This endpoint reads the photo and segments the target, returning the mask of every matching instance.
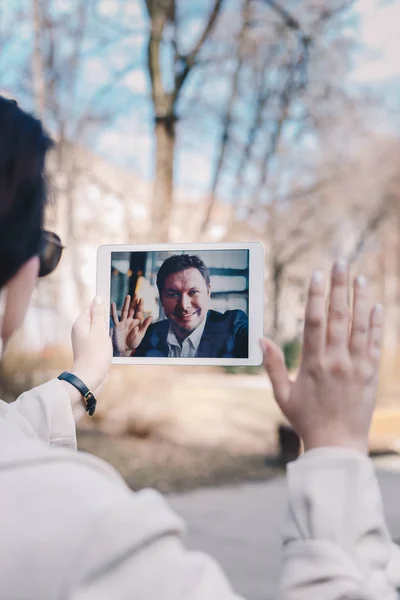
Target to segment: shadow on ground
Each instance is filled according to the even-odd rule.
[[[96,431],[78,431],[78,446],[79,450],[91,453],[107,461],[119,471],[132,489],[136,491],[150,486],[164,493],[189,491],[202,487],[213,487],[241,483],[245,481],[266,481],[284,473],[285,467],[277,457],[258,454],[234,454],[223,449],[176,445],[160,440],[143,440],[126,436],[116,437]]]

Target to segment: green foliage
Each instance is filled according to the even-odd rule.
[[[301,343],[296,337],[295,339],[287,341],[284,343],[282,348],[285,359],[286,365],[289,371],[294,370],[298,365],[300,360],[301,352]]]

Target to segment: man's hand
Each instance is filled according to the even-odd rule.
[[[327,446],[341,446],[368,453],[368,436],[376,398],[383,329],[383,309],[379,304],[371,311],[367,295],[367,285],[364,277],[358,277],[354,283],[353,315],[350,313],[348,295],[349,276],[347,266],[341,262],[336,264],[333,270],[328,314],[326,314],[323,273],[315,273],[311,281],[306,310],[302,360],[298,376],[294,383],[290,382],[282,351],[269,340],[262,340],[265,367],[270,378],[277,403],[304,442],[305,450]]]
[[[116,304],[112,302],[111,310],[115,331],[114,336],[114,340],[117,348],[120,353],[129,353],[140,345],[152,320],[150,316],[144,319],[143,310],[143,298],[138,299],[135,294],[132,299],[128,294],[125,299],[121,314],[121,318],[118,319]]]

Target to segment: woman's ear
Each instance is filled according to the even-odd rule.
[[[27,312],[31,297],[38,276],[40,263],[38,257],[34,256],[23,265],[7,284],[5,290],[6,292],[2,314],[0,336],[2,343],[3,352],[11,336],[23,323]]]

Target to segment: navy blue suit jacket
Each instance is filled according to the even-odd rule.
[[[205,327],[198,349],[196,357],[201,358],[248,358],[248,317],[242,310],[229,310],[224,313],[208,310]],[[165,319],[150,325],[142,342],[135,352],[134,357],[168,357],[169,350],[167,340],[171,320]]]

